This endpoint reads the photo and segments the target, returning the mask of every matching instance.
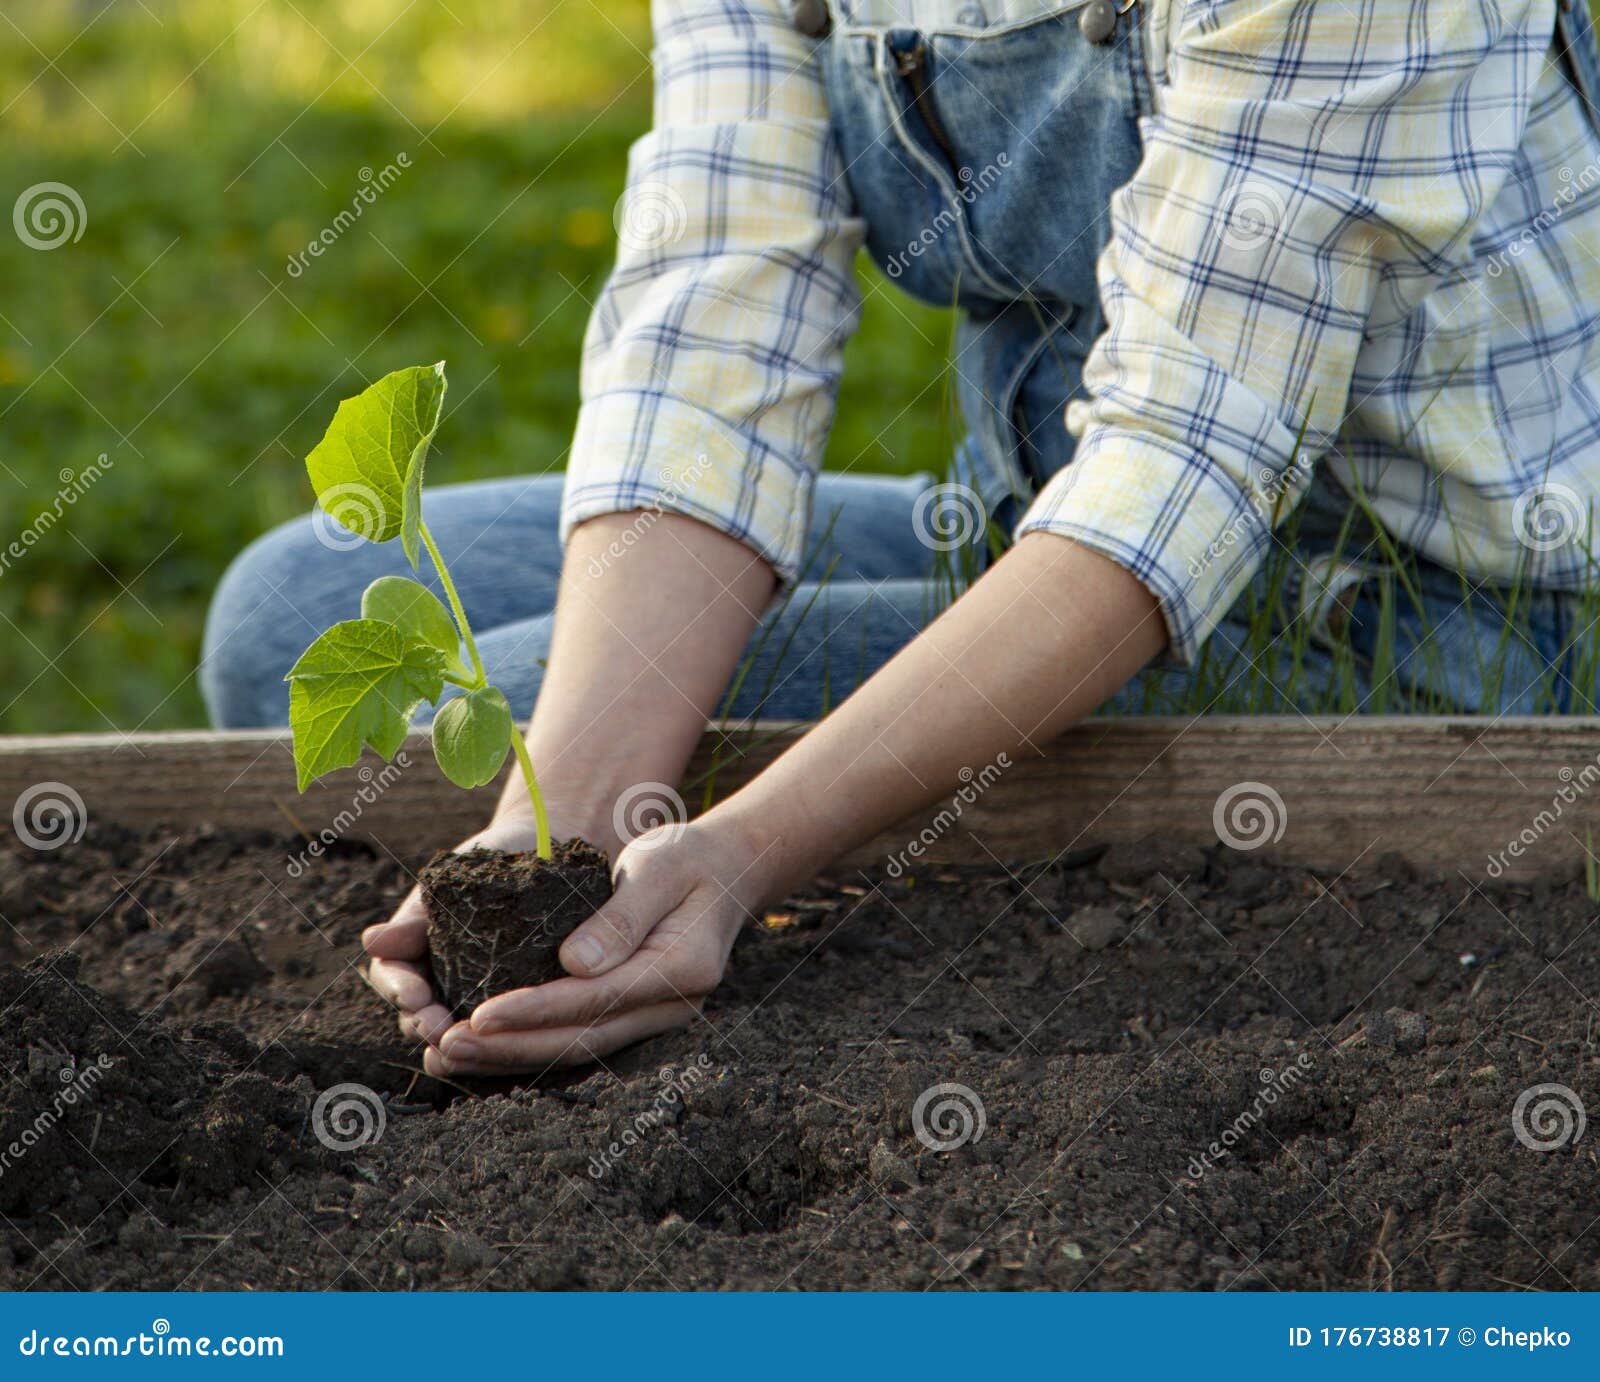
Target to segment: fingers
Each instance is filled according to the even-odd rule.
[[[403,1036],[433,1044],[456,1022],[448,1008],[436,1001],[427,978],[420,967],[403,961],[373,960],[364,976],[370,987],[399,1011],[398,1025]]]
[[[568,973],[581,977],[593,977],[606,973],[630,958],[653,928],[685,899],[690,887],[687,876],[660,856],[651,855],[651,846],[634,842],[619,855],[614,896],[565,940],[559,956]],[[654,832],[640,838],[649,841]]]
[[[413,887],[389,921],[366,928],[362,935],[362,945],[376,960],[418,960],[426,951],[426,916],[419,888]]]
[[[374,959],[367,968],[367,983],[387,1002],[404,1012],[413,1012],[424,1008],[433,1002],[432,990],[427,977],[419,966],[405,961]]]
[[[637,1008],[692,995],[671,971],[666,953],[652,951],[636,955],[617,969],[596,978],[567,978],[498,995],[481,1004],[469,1017],[473,1036],[488,1036],[517,1029],[579,1027],[598,1022],[623,1007]]]
[[[676,999],[623,1012],[598,1024],[537,1031],[520,1031],[485,1037],[460,1025],[447,1034],[439,1047],[429,1047],[423,1056],[426,1071],[437,1076],[469,1074],[498,1075],[529,1073],[594,1061],[625,1045],[659,1033],[688,1025],[699,1011],[699,1000]]]
[[[399,1018],[399,1026],[403,1036],[424,1041],[431,1046],[436,1045],[443,1034],[457,1023],[451,1011],[442,1004],[434,1003],[413,1012],[402,1013]]]

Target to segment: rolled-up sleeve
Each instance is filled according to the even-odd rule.
[[[812,43],[797,32],[781,4],[659,0],[654,6],[655,127],[631,149],[626,190],[617,210],[618,261],[591,316],[584,351],[581,406],[566,482],[561,535],[597,514],[656,507],[694,517],[748,544],[789,581],[800,566],[814,480],[831,426],[844,343],[857,321],[859,298],[852,264],[863,230],[852,209]]]
[[[1085,400],[1071,404],[1066,423],[1079,440],[1073,461],[1042,490],[1018,529],[1066,535],[1114,559],[1145,584],[1161,603],[1173,661],[1189,662],[1260,566],[1276,523],[1292,511],[1308,486],[1316,459],[1334,444],[1350,404],[1351,380],[1364,339],[1402,327],[1426,295],[1472,271],[1472,230],[1512,166],[1553,29],[1555,0],[1174,0],[1160,113],[1144,122],[1145,152],[1134,178],[1113,198],[1110,240],[1098,267],[1107,327],[1084,369]]]

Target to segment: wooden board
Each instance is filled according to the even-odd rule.
[[[1471,878],[1570,875],[1581,869],[1589,832],[1600,843],[1600,720],[1584,718],[1451,719],[1413,718],[1215,718],[1194,720],[1130,719],[1089,721],[1067,734],[1042,758],[1019,761],[990,779],[978,764],[959,811],[930,808],[851,855],[850,864],[914,869],[931,864],[1039,861],[1069,850],[1151,836],[1212,846],[1223,830],[1247,845],[1264,836],[1272,852],[1335,871],[1391,851]],[[60,784],[77,795],[89,820],[134,826],[212,824],[366,837],[405,857],[452,843],[483,824],[497,789],[463,794],[442,779],[424,734],[411,737],[395,766],[375,758],[296,793],[288,737],[278,732],[181,732],[0,738],[0,810],[10,814],[27,792],[36,807]],[[683,793],[698,808],[715,759],[714,791],[724,796],[770,761],[801,732],[794,726],[768,725],[730,734],[707,733]]]

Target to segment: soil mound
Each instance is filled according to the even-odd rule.
[[[838,878],[789,900],[742,936],[703,1021],[581,1071],[537,1082],[432,1082],[357,972],[359,932],[403,895],[409,870],[357,846],[336,846],[296,869],[297,841],[211,831],[141,835],[91,830],[78,845],[49,854],[0,845],[0,1288],[327,1288],[1600,1289],[1594,1115],[1600,1108],[1598,911],[1579,885],[1485,886],[1459,875],[1429,879],[1388,858],[1330,876],[1244,854],[1148,846],[1054,867],[933,871],[912,879]]]

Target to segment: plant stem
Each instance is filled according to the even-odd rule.
[[[425,523],[419,523],[419,535],[428,552],[448,600],[453,616],[472,665],[475,681],[467,686],[451,676],[446,678],[470,689],[482,688],[488,684],[481,657],[453,580]],[[549,860],[553,855],[547,811],[524,739],[518,727],[513,722],[511,739],[534,812],[537,835],[537,851],[540,858]]]
[[[513,723],[511,739],[534,810],[537,835],[537,852],[540,858],[548,860],[552,857],[552,847],[549,824],[545,806],[526,744],[519,728]]]
[[[426,524],[419,522],[419,534],[429,554],[446,595],[459,631],[467,651],[479,686],[486,685],[486,676],[476,643],[452,578]]]

